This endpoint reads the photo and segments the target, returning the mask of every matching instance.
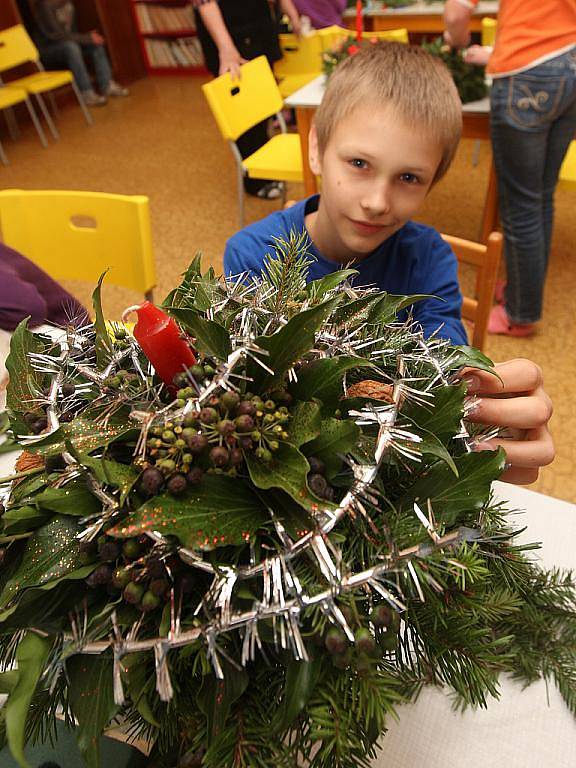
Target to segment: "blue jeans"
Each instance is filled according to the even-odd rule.
[[[72,41],[67,41],[40,48],[42,62],[47,69],[65,68],[72,72],[76,83],[81,92],[92,90],[92,83],[84,59],[84,54],[92,59],[96,79],[100,92],[104,94],[107,92],[112,76],[111,68],[105,46],[89,44],[82,45]]]
[[[525,324],[539,321],[542,312],[543,292],[551,244],[554,208],[554,193],[563,160],[576,131],[576,48],[517,75],[494,79],[491,95],[491,136],[498,187],[500,213],[503,224],[507,273],[506,309],[511,322]]]

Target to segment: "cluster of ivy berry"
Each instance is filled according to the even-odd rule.
[[[354,630],[354,644],[350,643],[345,633],[340,628],[332,626],[327,629],[324,635],[316,637],[318,644],[322,644],[331,656],[333,665],[338,669],[342,670],[352,668],[361,676],[369,675],[375,663],[386,653],[394,651],[398,644],[398,634],[400,621],[398,613],[385,604],[379,604],[372,609],[367,617],[360,615],[358,611],[347,606],[340,607],[350,628]]]
[[[277,390],[263,398],[248,392],[242,395],[232,391],[225,391],[218,395],[213,395],[201,410],[192,410],[185,416],[151,428],[148,433],[145,468],[140,476],[139,491],[145,496],[154,496],[165,489],[173,496],[180,496],[190,487],[198,485],[206,472],[236,475],[246,453],[250,453],[264,463],[270,463],[281,442],[290,438],[287,430],[291,415],[289,408],[293,397],[284,390]],[[176,378],[175,385],[187,384],[176,391],[176,404],[183,409],[189,401],[197,399],[198,391],[190,385],[189,375],[199,384],[214,374],[213,366],[199,364],[191,367],[188,373]]]
[[[165,606],[173,586],[182,594],[187,594],[193,589],[193,574],[175,554],[162,559],[152,550],[152,542],[144,535],[121,542],[104,535],[94,541],[81,543],[81,556],[84,563],[88,564],[100,562],[86,580],[88,586],[95,589],[105,587],[109,595],[116,597],[120,596],[124,602],[148,613]]]

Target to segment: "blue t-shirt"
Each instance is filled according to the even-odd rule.
[[[359,273],[352,281],[359,286],[375,285],[380,289],[396,295],[415,294],[431,294],[435,297],[417,302],[412,309],[412,316],[421,325],[427,337],[434,333],[457,344],[468,344],[467,335],[461,321],[462,298],[457,277],[457,261],[450,247],[433,228],[409,221],[377,249],[353,266]],[[224,269],[227,277],[247,273],[253,276],[260,276],[266,254],[273,253],[273,237],[288,237],[291,231],[306,232],[305,216],[318,208],[319,196],[313,196],[285,210],[278,211],[246,227],[228,240],[224,257]],[[339,269],[343,265],[326,259],[311,242],[308,253],[314,259],[309,267],[308,281],[320,278]],[[402,321],[407,315],[405,310],[399,317]]]

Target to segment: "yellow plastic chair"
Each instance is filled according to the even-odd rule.
[[[152,300],[152,290],[157,282],[153,254],[148,198],[144,196],[129,196],[79,191],[34,191],[11,189],[0,191],[0,228],[4,242],[27,257],[54,278],[95,282],[101,273],[110,268],[107,278],[111,283],[129,288],[144,294],[148,300]]]
[[[282,114],[283,100],[266,57],[261,56],[241,66],[241,79],[234,81],[228,73],[201,86],[223,137],[228,141],[236,161],[239,205],[239,223],[242,228],[244,219],[244,177],[292,182],[302,182],[303,176],[300,140],[298,134],[288,134]],[[278,117],[282,132],[274,136],[249,157],[242,159],[236,143],[237,139],[249,129],[274,115]]]
[[[24,89],[8,87],[0,87],[0,111],[11,108],[16,105],[21,103],[25,104],[44,148],[47,147],[46,137],[38,119],[32,104],[28,98],[28,94]],[[0,144],[0,160],[4,165],[8,165],[9,161],[5,153],[1,141]]]
[[[571,142],[571,143],[560,171],[559,180],[559,187],[562,188],[576,191],[576,140]]]
[[[489,17],[483,17],[481,23],[481,42],[482,46],[494,46],[496,38],[497,20]]]
[[[25,63],[33,63],[38,71],[33,74],[10,81],[9,86],[24,89],[27,93],[36,97],[39,106],[54,139],[59,140],[59,134],[43,99],[42,94],[51,92],[65,86],[70,85],[74,92],[88,124],[92,124],[93,121],[71,72],[67,70],[57,71],[44,71],[40,60],[39,53],[23,25],[18,25],[0,31],[0,74]]]
[[[333,49],[343,41],[355,36],[356,31],[335,25],[317,31],[322,41],[322,48],[324,52]],[[409,44],[409,34],[407,28],[400,28],[373,32],[367,31],[362,31],[362,39],[370,41],[374,40],[383,41],[392,41],[404,44]]]
[[[323,43],[322,38],[317,31],[307,36],[299,37],[293,34],[279,34],[279,40],[283,58],[274,64],[274,73],[277,78],[281,95],[286,98],[322,73],[322,61]]]

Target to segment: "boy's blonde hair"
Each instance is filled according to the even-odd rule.
[[[324,97],[315,118],[319,150],[322,155],[327,146],[332,132],[339,122],[359,106],[364,104],[391,105],[408,125],[420,127],[442,146],[442,158],[433,181],[438,182],[447,171],[454,157],[462,130],[462,105],[456,88],[447,67],[438,59],[417,46],[410,46],[394,42],[379,42],[367,46],[341,63],[330,78]]]

